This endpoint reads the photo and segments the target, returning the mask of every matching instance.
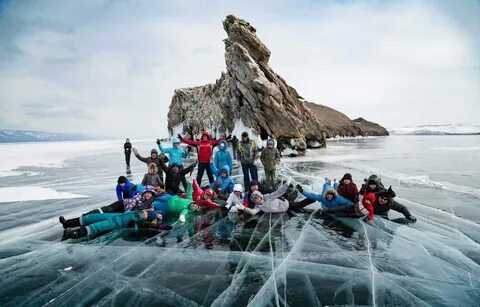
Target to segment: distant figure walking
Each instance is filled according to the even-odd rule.
[[[130,168],[130,158],[132,150],[132,145],[129,139],[130,138],[127,138],[125,143],[124,144],[124,149],[125,159],[127,167],[128,168]]]

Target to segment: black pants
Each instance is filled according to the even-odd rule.
[[[131,152],[125,152],[125,159],[127,167],[130,167],[130,160]]]
[[[316,202],[315,200],[311,200],[311,199],[306,198],[302,200],[302,201],[291,204],[290,205],[289,209],[296,211],[301,209],[307,206]]]
[[[242,168],[243,175],[244,179],[244,185],[245,187],[249,187],[251,181],[258,181],[258,176],[257,167],[252,163],[245,164],[247,163],[243,164],[241,164]]]
[[[198,166],[197,175],[196,179],[199,185],[201,186],[201,184],[204,172],[205,170],[207,173],[207,175],[209,180],[209,184],[213,183],[214,181],[214,179],[211,168],[210,163],[199,163]]]
[[[123,201],[117,201],[107,206],[102,207],[98,209],[95,209],[84,214],[84,215],[100,213],[122,213],[125,211]]]

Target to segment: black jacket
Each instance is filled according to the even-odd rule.
[[[172,170],[172,166],[168,167],[163,163],[161,163],[161,167],[162,169],[166,174],[165,182],[165,186],[166,192],[173,195],[178,194],[182,192],[179,187],[182,182],[184,179],[186,174],[190,173],[195,168],[196,164],[196,163],[191,164],[191,165],[186,168],[180,168],[178,172],[173,172]]]
[[[388,214],[389,210],[393,210],[402,213],[406,218],[410,218],[412,216],[411,215],[408,209],[403,205],[399,203],[392,199],[391,200],[390,198],[388,203],[384,205],[382,205],[377,201],[374,206],[374,214],[377,215],[383,216],[387,218],[388,218]]]

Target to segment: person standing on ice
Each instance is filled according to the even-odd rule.
[[[193,146],[197,146],[198,158],[197,182],[201,184],[204,172],[206,171],[208,176],[209,184],[213,184],[214,180],[213,173],[211,167],[211,162],[213,151],[213,147],[217,145],[220,140],[211,139],[210,135],[207,131],[203,131],[200,141],[190,140],[185,138],[180,135],[178,137],[182,143]]]
[[[127,167],[128,168],[130,168],[130,160],[132,148],[132,145],[129,139],[130,138],[127,138],[125,143],[124,144],[124,149],[125,159]]]
[[[168,158],[166,158],[164,154],[159,154],[157,150],[158,149],[152,149],[151,152],[150,157],[144,157],[139,154],[137,149],[133,147],[133,151],[138,160],[142,161],[143,162],[148,166],[149,164],[154,163],[156,164],[159,171],[158,172],[159,177],[161,178],[163,183],[163,174],[161,166],[161,163],[164,162],[164,163],[168,162]]]
[[[251,181],[258,181],[258,173],[257,168],[255,164],[257,157],[257,148],[255,142],[249,138],[248,132],[243,132],[242,135],[241,141],[238,146],[238,158],[241,164],[244,180],[244,186],[249,186]]]
[[[187,156],[187,152],[180,145],[180,141],[177,137],[173,137],[171,140],[172,144],[172,147],[163,147],[159,138],[156,142],[161,153],[167,154],[169,159],[169,165],[173,165],[174,164],[179,166],[183,166],[183,161]]]
[[[229,174],[230,176],[233,169],[233,163],[231,155],[229,151],[228,152],[227,142],[223,140],[221,141],[220,141],[218,146],[219,150],[215,153],[214,160],[214,166],[216,170],[221,171],[225,165],[229,168]]]
[[[143,179],[142,181],[142,185],[147,186],[159,187],[164,183],[158,174],[159,171],[155,163],[152,163],[148,165],[148,173],[145,174]]]
[[[272,138],[267,141],[267,146],[261,151],[260,159],[263,165],[265,174],[266,184],[270,187],[274,188],[276,181],[276,170],[277,166],[280,162],[281,156],[277,148],[274,147],[274,142]]]

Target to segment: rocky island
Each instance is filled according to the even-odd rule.
[[[324,147],[326,138],[341,136],[355,137],[353,136],[388,135],[387,130],[380,126],[360,118],[353,121],[344,114],[326,106],[306,101],[280,76],[269,65],[270,51],[256,35],[256,29],[249,23],[230,14],[222,23],[228,37],[224,40],[226,69],[216,82],[197,87],[176,89],[172,99],[168,115],[168,127],[171,134],[187,132],[196,134],[203,129],[207,129],[217,134],[230,133],[238,136],[244,129],[264,140],[269,137],[277,139],[282,147],[289,147],[298,151],[303,151],[307,148],[315,148]]]

